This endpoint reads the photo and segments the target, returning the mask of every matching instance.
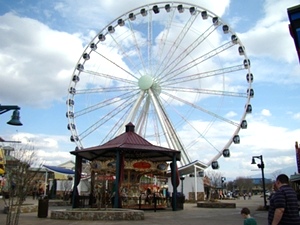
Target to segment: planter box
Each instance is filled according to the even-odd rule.
[[[236,208],[236,204],[235,203],[231,203],[217,202],[197,202],[197,207],[204,208]]]

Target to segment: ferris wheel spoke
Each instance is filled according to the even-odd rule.
[[[212,34],[218,27],[219,26],[211,25],[209,28],[192,43],[185,49],[183,51],[179,53],[177,57],[173,60],[166,66],[166,71],[163,73],[166,74],[163,79],[167,79],[172,73],[172,71],[177,71],[177,68],[184,59],[194,51],[196,51],[198,46]]]
[[[170,120],[165,111],[164,107],[159,100],[155,94],[155,92],[154,94],[150,88],[149,92],[154,108],[155,109],[162,128],[165,133],[166,137],[166,141],[167,141],[169,146],[173,148],[181,151],[183,155],[183,162],[186,164],[190,163],[191,161],[189,157],[185,151],[183,145],[178,136]]]
[[[117,122],[116,120],[116,122],[113,126],[107,133],[106,135],[102,140],[100,144],[106,143],[105,142],[110,140],[117,135],[117,131],[118,132],[120,128],[123,128],[123,117],[124,119],[129,112],[130,111],[130,107],[127,107],[127,109],[123,110],[122,115],[121,112],[118,120]]]
[[[195,74],[189,75],[182,77],[173,78],[173,79],[168,81],[162,84],[166,85],[178,84],[178,82],[182,83],[195,80],[197,79],[201,79],[209,77],[217,76],[222,75],[226,73],[231,73],[236,71],[243,70],[245,69],[243,65],[235,65],[237,66],[226,67],[228,68],[223,68],[215,70],[205,72],[201,73],[197,73]]]
[[[76,94],[85,94],[98,93],[115,92],[124,91],[128,91],[137,90],[137,87],[135,86],[112,86],[114,87],[100,88],[83,89],[76,90]]]
[[[158,50],[156,56],[154,57],[158,60],[156,61],[158,62],[162,62],[163,52],[164,52],[166,48],[167,39],[169,36],[169,32],[170,34],[171,27],[174,17],[176,10],[171,10],[171,13],[169,13],[168,20],[165,27],[164,28],[163,33],[158,46]],[[154,71],[158,71],[158,69],[160,65],[161,64],[157,63],[154,70]]]
[[[152,34],[152,13],[149,13],[148,22],[148,35],[147,39],[148,53],[148,67],[150,71],[148,71],[151,75],[152,73],[152,68],[153,70],[152,65],[152,37],[153,39]]]
[[[132,77],[136,79],[138,79],[138,77],[133,74],[134,73],[128,71],[124,68],[122,67],[118,64],[114,62],[115,61],[108,58],[99,52],[97,51],[95,51],[98,55],[110,62],[110,63],[124,71],[124,72],[128,74]]]
[[[127,54],[127,50],[126,52],[119,43],[114,37],[111,33],[110,35],[111,37],[114,42],[122,54],[120,55],[124,56],[125,56],[125,57],[132,66],[132,68],[137,68],[136,64],[132,61],[131,57]],[[133,76],[137,79],[138,78],[131,73],[130,74]],[[141,72],[139,71],[136,72],[140,74],[140,76],[143,76],[139,73]],[[120,68],[122,67],[119,67],[119,64],[118,67]],[[111,62],[113,63],[112,60]],[[123,70],[125,71],[124,68]],[[131,32],[133,32],[132,30]],[[125,72],[128,72],[129,73],[128,71]]]
[[[237,127],[241,126],[238,123],[234,122],[233,121],[223,117],[210,111],[203,108],[198,105],[192,103],[183,99],[173,95],[167,92],[162,92],[166,95],[178,101],[187,105],[189,105],[195,109],[199,110],[207,114],[220,120],[224,121]]]
[[[194,15],[196,16],[191,16],[177,37],[175,41],[169,50],[166,54],[159,67],[155,76],[155,77],[159,76],[162,72],[162,71],[166,70],[167,66],[172,58],[173,54],[174,55],[184,38],[187,34],[190,28],[196,19],[198,14]]]
[[[129,21],[129,26],[131,33],[133,39],[135,44],[134,45],[135,48],[139,57],[139,59],[142,65],[144,71],[146,71],[146,67],[143,56],[142,55],[142,54],[139,43],[138,43],[136,35],[132,24],[130,20]]]
[[[113,81],[118,81],[130,84],[136,85],[137,82],[135,81],[130,80],[126,79],[116,76],[110,75],[112,74],[107,74],[94,71],[88,70],[84,70],[85,73],[100,77],[107,78]]]
[[[101,119],[97,121],[91,126],[78,135],[81,140],[82,140],[95,131],[101,126],[102,126],[107,122],[116,116],[120,113],[124,111],[125,109],[131,105],[132,105],[135,100],[133,99],[130,101],[124,101],[124,103],[123,104],[119,104],[118,107],[114,108],[112,108],[112,110],[101,118]]]
[[[137,93],[127,92],[129,93],[118,95],[120,96],[115,96],[112,98],[88,107],[78,111],[74,113],[74,117],[76,118],[94,111],[107,106],[115,104],[120,102],[124,102],[125,100],[132,99],[136,94]]]
[[[175,64],[176,68],[172,68],[172,70],[169,70],[164,77],[164,79],[162,82],[166,81],[170,79],[176,78],[177,76],[182,74],[182,73],[191,69],[198,66],[199,64],[204,62],[209,59],[220,54],[222,52],[236,45],[236,44],[231,41],[230,41],[216,48],[211,51],[206,53],[199,57],[183,65],[178,68]]]
[[[172,107],[172,112],[176,112],[177,115],[181,118],[182,118],[182,121],[189,125],[189,127],[193,129],[200,137],[201,138],[207,142],[212,148],[219,152],[221,152],[205,137],[205,133],[201,133],[199,130],[199,128],[194,126],[186,117],[186,116],[179,112],[181,111],[178,110],[174,107]],[[186,145],[186,149],[190,149],[192,145],[192,143],[198,142],[196,141],[200,138],[198,138],[194,140],[190,143]]]
[[[191,87],[187,87],[189,88],[184,87],[180,87],[174,86],[175,87],[166,86],[168,87],[164,87],[164,91],[173,91],[186,92],[202,94],[213,95],[222,96],[239,97],[247,98],[249,94],[245,93],[234,92],[215,90],[204,89]]]

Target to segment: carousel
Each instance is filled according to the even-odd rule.
[[[97,146],[73,151],[70,153],[76,156],[76,166],[73,194],[73,208],[78,208],[80,198],[77,187],[80,181],[81,176],[82,160],[89,160],[91,171],[91,190],[89,198],[89,207],[99,208],[104,207],[139,209],[156,209],[165,208],[170,204],[175,212],[176,209],[176,198],[168,198],[173,196],[177,196],[177,187],[179,183],[179,176],[176,162],[179,161],[181,156],[180,151],[153,145],[149,142],[134,132],[134,125],[130,123],[126,125],[125,132],[104,144]],[[167,171],[171,169],[171,177],[173,188],[173,193],[169,193],[167,183],[168,180]]]

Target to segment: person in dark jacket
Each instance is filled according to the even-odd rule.
[[[270,199],[270,204],[268,218],[268,224],[271,225],[300,225],[299,208],[296,192],[289,185],[289,180],[288,176],[284,174],[280,174],[276,179],[275,184],[278,190],[274,194]]]

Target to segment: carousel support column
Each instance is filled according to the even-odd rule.
[[[75,162],[75,173],[73,189],[72,198],[72,208],[79,208],[79,200],[78,185],[81,179],[82,161],[82,157],[76,155]]]
[[[174,153],[172,163],[172,173],[171,175],[173,179],[172,180],[173,191],[172,198],[172,207],[173,211],[177,211],[177,186],[176,182],[177,176],[178,175],[177,172],[177,167],[176,156]]]
[[[90,192],[89,203],[90,206],[91,208],[94,202],[94,193],[95,177],[95,172],[93,169],[91,172],[91,190]]]
[[[77,200],[78,196],[77,198],[77,186],[75,184],[78,178],[76,177],[78,176],[76,172],[75,171],[74,182],[72,194],[72,208],[78,208],[78,205],[76,204]],[[76,165],[75,163],[75,167],[76,169]]]
[[[114,204],[114,208],[119,208],[119,198],[120,198],[119,194],[119,190],[120,174],[120,161],[121,163],[120,156],[120,151],[117,150],[116,155],[116,172],[115,189],[115,193]]]
[[[44,186],[44,194],[43,192],[44,199],[46,197],[47,193],[47,189],[48,175],[48,171],[46,167],[45,183]]]
[[[197,170],[195,165],[194,167],[194,176],[195,190],[195,201],[197,201],[197,193],[198,189],[197,184]]]

